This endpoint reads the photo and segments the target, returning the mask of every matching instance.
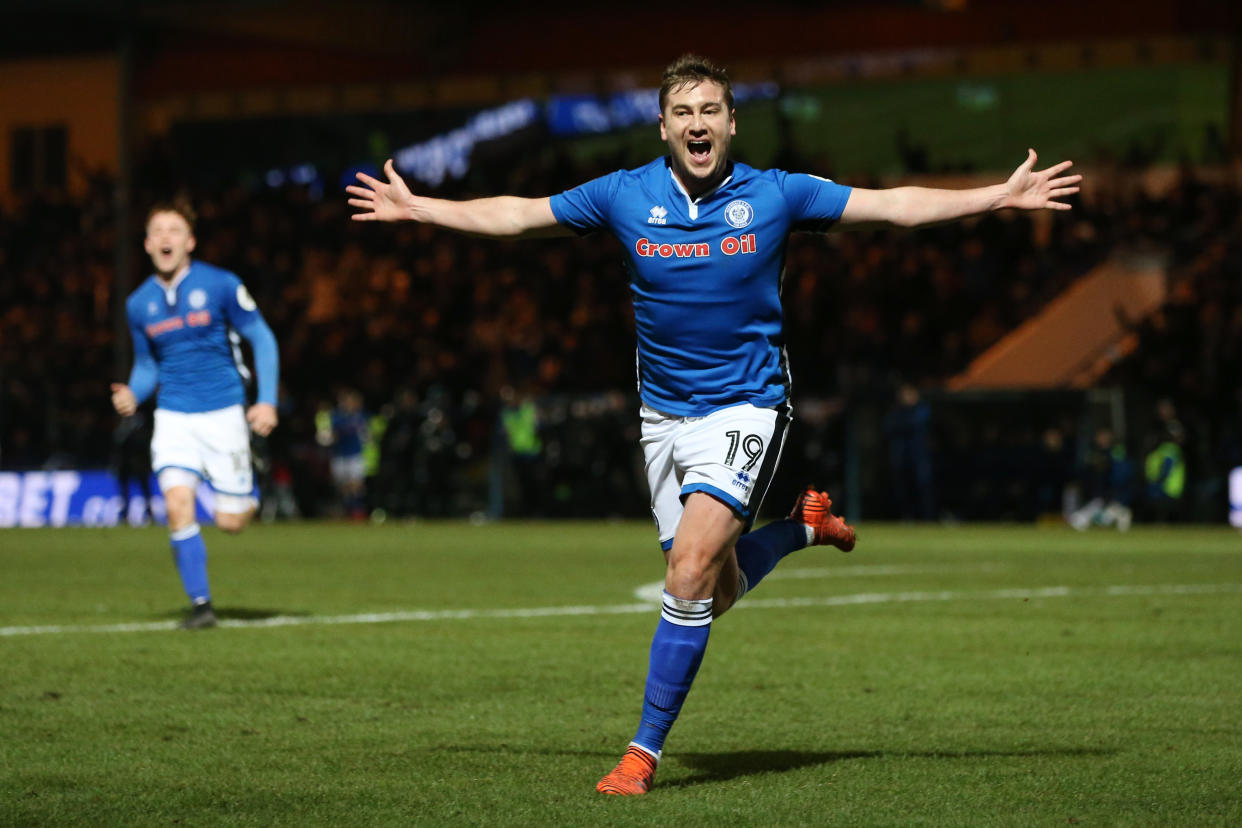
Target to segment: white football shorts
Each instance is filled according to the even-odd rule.
[[[665,414],[643,405],[641,439],[654,516],[662,549],[670,549],[682,515],[684,499],[693,492],[703,491],[727,505],[750,527],[754,520],[778,465],[789,424],[788,406],[773,410],[742,404],[718,410],[702,417],[681,417]]]
[[[366,469],[364,455],[359,455],[336,456],[331,459],[330,467],[333,480],[339,487],[364,482]]]
[[[208,412],[190,413],[156,409],[154,416],[154,429],[151,447],[152,467],[158,477],[181,482],[178,476],[160,475],[167,470],[179,470],[192,473],[207,482],[216,493],[215,508],[216,512],[237,513],[248,511],[254,504],[249,428],[242,405],[233,406]]]

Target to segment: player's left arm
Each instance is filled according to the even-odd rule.
[[[155,392],[158,384],[158,364],[142,324],[136,321],[133,312],[127,306],[127,318],[134,350],[134,363],[127,383],[112,383],[110,387],[112,403],[116,411],[124,417],[132,416],[143,402]]]
[[[268,436],[278,423],[278,416],[276,406],[279,381],[279,354],[276,338],[258,310],[257,305],[243,284],[239,280],[232,294],[225,302],[230,324],[250,343],[254,357],[257,386],[256,402],[247,410],[246,418],[254,432],[261,436]]]
[[[1040,171],[1033,170],[1038,154],[1029,148],[1027,159],[1019,166],[1005,183],[970,189],[954,190],[909,186],[878,190],[854,188],[839,220],[840,227],[864,224],[884,224],[905,227],[916,227],[950,221],[1005,208],[1029,210],[1070,210],[1072,205],[1058,200],[1078,192],[1082,175],[1060,175],[1072,166],[1072,161],[1065,161]]]

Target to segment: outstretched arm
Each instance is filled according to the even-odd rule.
[[[357,173],[355,177],[366,186],[352,185],[345,188],[350,195],[349,204],[363,211],[352,216],[353,221],[413,221],[430,224],[472,235],[506,238],[516,238],[573,234],[570,230],[561,226],[552,212],[549,198],[536,199],[507,196],[460,201],[431,198],[413,195],[389,159],[384,166],[386,182],[363,173]]]
[[[998,209],[1011,208],[1030,210],[1069,210],[1072,206],[1058,199],[1078,192],[1082,175],[1060,176],[1073,164],[1069,160],[1037,172],[1033,168],[1038,156],[1029,148],[1027,161],[1020,165],[1005,183],[973,189],[951,190],[917,187],[902,187],[880,190],[853,189],[838,225],[881,224],[914,227],[959,219]]]

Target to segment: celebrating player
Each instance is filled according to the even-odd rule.
[[[1059,199],[1077,192],[1080,176],[1062,176],[1070,161],[1036,172],[1034,149],[1005,183],[965,191],[907,187],[879,190],[852,189],[815,176],[757,169],[729,160],[730,141],[736,130],[731,83],[724,69],[689,54],[666,68],[659,96],[659,127],[669,155],[637,169],[612,173],[550,198],[494,197],[459,202],[414,196],[388,160],[385,181],[359,173],[361,184],[347,187],[358,221],[418,221],[474,235],[513,238],[610,230],[628,250],[637,336],[643,446],[655,520],[667,563],[661,618],[653,639],[640,727],[620,763],[596,785],[606,794],[645,794],[651,786],[666,737],[683,704],[705,652],[711,622],[755,586],[787,554],[808,544],[830,544],[847,551],[855,544],[855,531],[831,513],[827,493],[806,489],[788,518],[749,532],[779,459],[789,420],[789,378],[783,344],[780,280],[786,239],[791,232],[879,224],[915,227],[1005,208],[1069,210]]]
[[[277,426],[278,354],[276,340],[240,279],[232,273],[189,258],[196,245],[193,210],[184,203],[157,204],[147,215],[145,246],[156,271],[127,298],[126,310],[136,356],[128,384],[112,383],[112,402],[119,415],[130,416],[159,387],[151,447],[152,465],[165,499],[173,557],[192,607],[182,626],[189,630],[216,625],[207,576],[207,551],[196,519],[195,492],[200,479],[207,481],[215,492],[215,522],[222,530],[235,534],[243,529],[256,509],[248,430],[265,437]],[[252,345],[258,379],[257,401],[245,411],[247,377],[235,330]]]

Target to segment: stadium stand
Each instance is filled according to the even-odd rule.
[[[499,390],[507,385],[531,385],[550,413],[572,407],[570,398],[610,400],[607,407],[627,408],[615,395],[632,390],[631,321],[620,251],[611,239],[483,245],[416,226],[383,236],[350,226],[337,199],[315,199],[306,187],[287,184],[278,188],[232,186],[200,194],[200,256],[237,271],[247,281],[283,345],[285,422],[271,448],[284,478],[291,478],[302,515],[323,512],[325,463],[314,441],[313,413],[344,382],[360,388],[372,412],[389,411],[402,389],[415,393],[424,415],[437,410],[454,438],[447,489],[456,493],[433,511],[458,515],[488,508],[487,462],[495,436]],[[1238,267],[1236,184],[1207,184],[1184,171],[1167,195],[1154,197],[1141,190],[1104,192],[1063,220],[1039,228],[1022,216],[987,217],[971,228],[949,227],[916,232],[797,237],[790,247],[785,288],[794,376],[809,428],[833,421],[817,411],[886,402],[899,379],[933,390],[1113,252],[1172,241],[1170,301],[1148,319],[1124,320],[1137,338],[1137,350],[1107,377],[1145,400],[1169,394],[1195,413],[1191,431],[1208,444],[1236,445],[1237,389],[1221,379],[1235,375],[1242,350],[1242,307],[1227,274]],[[4,414],[0,439],[6,469],[106,465],[114,421],[105,403],[112,347],[110,183],[98,177],[84,200],[30,199],[0,217],[7,278],[0,287],[3,324]],[[609,169],[607,159],[593,169],[558,156],[511,176],[522,191],[551,192]],[[597,450],[581,450],[582,434],[559,441],[551,432],[575,418],[548,416],[549,452],[561,465],[553,491],[570,492]],[[1192,478],[1211,488],[1221,477],[1218,461],[1191,453]],[[637,479],[617,482],[625,513],[641,513],[644,497]],[[632,439],[612,424],[597,453],[632,451]],[[409,479],[427,472],[387,467],[388,487],[416,491]],[[576,515],[592,507],[567,497],[554,512]],[[413,500],[393,511],[426,511]],[[1141,414],[1131,434],[1143,432]]]

